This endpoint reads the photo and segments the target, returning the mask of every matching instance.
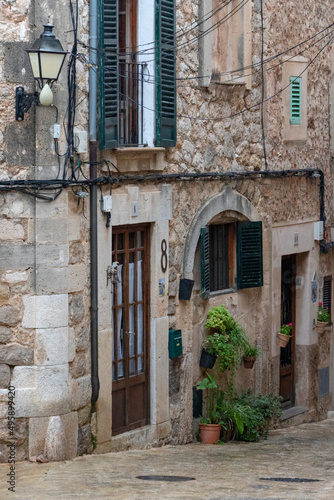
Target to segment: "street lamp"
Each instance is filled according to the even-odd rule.
[[[49,23],[44,25],[44,31],[38,40],[36,40],[31,48],[26,50],[29,56],[34,78],[37,82],[41,92],[25,93],[24,87],[16,87],[16,120],[22,121],[25,113],[29,110],[32,104],[41,104],[45,106],[51,105],[53,100],[53,95],[51,89],[53,82],[58,80],[66,55],[66,53],[63,49],[61,44],[52,31],[54,26]]]

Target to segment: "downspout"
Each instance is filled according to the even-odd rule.
[[[98,262],[97,231],[97,185],[93,182],[90,186],[90,245],[91,253],[90,257],[91,293],[91,306],[90,310],[91,316],[91,377],[92,390],[91,403],[95,404],[98,398],[99,394],[98,359]],[[90,51],[89,58],[90,62],[89,73],[89,144],[90,180],[97,179],[97,78],[97,0],[90,0],[90,33],[89,37],[90,43]]]

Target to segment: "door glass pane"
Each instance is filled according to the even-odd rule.
[[[137,231],[137,247],[142,247],[143,245],[143,231]]]
[[[143,300],[143,296],[142,287],[143,289],[142,282],[142,266],[141,253],[143,252],[137,252],[137,298],[138,301],[142,301]]]
[[[129,302],[130,304],[134,302],[135,300],[135,289],[134,291],[135,283],[134,268],[134,264],[132,261],[129,265]],[[133,251],[132,253],[129,255],[133,255]]]
[[[118,236],[117,241],[117,249],[119,250],[123,250],[124,248],[124,233],[120,233],[116,236]]]
[[[138,357],[138,373],[140,373],[144,371],[144,368],[143,357]]]
[[[133,304],[129,309],[129,337],[129,352],[130,356],[136,355],[135,354],[135,332],[136,334],[135,327],[135,307]]]
[[[129,235],[129,248],[131,249],[135,248],[135,232],[130,232]]]
[[[130,359],[129,368],[130,374],[131,375],[129,376],[134,375],[136,374],[135,363],[135,359]]]
[[[123,361],[119,362],[118,363],[118,379],[123,378],[124,376],[124,365]]]

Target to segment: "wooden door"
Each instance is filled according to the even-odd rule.
[[[112,307],[113,351],[112,360],[112,431],[114,435],[145,425],[149,423],[149,283],[149,227],[145,225],[121,227],[113,229],[112,240],[112,263],[118,262],[117,271],[113,280]]]
[[[281,277],[281,325],[292,323],[291,339],[285,348],[280,348],[280,395],[283,398],[282,407],[287,408],[293,406],[295,401],[294,380],[295,348],[295,287],[296,265],[296,255],[282,256]]]

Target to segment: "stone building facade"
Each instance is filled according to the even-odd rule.
[[[60,1],[56,6],[48,0],[3,0],[0,15],[0,380],[0,459],[7,462],[8,426],[8,387],[15,387],[15,428],[17,461],[43,453],[51,460],[69,459],[79,454],[166,443],[182,444],[193,440],[193,388],[202,375],[199,359],[208,309],[223,303],[241,322],[250,338],[260,346],[262,354],[251,373],[240,366],[237,379],[238,388],[278,394],[282,391],[282,359],[276,336],[282,320],[282,281],[290,291],[294,330],[288,400],[292,406],[303,408],[305,419],[323,419],[332,408],[333,366],[332,326],[320,335],[315,330],[317,303],[324,298],[331,303],[333,205],[332,207],[333,129],[334,56],[330,23],[334,10],[329,0],[301,2],[264,0],[219,2],[214,0]],[[201,229],[222,226],[233,232],[240,222],[262,223],[262,287],[238,288],[235,240],[231,236],[229,283],[202,296],[201,269]],[[15,121],[15,87],[22,86],[31,93],[35,86],[25,49],[40,35],[44,23],[51,22],[65,50],[72,51],[76,44],[76,111],[74,119],[73,142],[69,144],[67,62],[54,86],[54,107],[32,106],[21,122]],[[92,318],[92,260],[96,262],[98,323],[97,345],[99,387],[92,403]],[[97,259],[92,257],[92,215],[89,167],[97,164]],[[169,359],[168,330],[182,330],[183,355]],[[95,116],[89,111],[94,73],[99,75],[99,112]],[[195,281],[190,300],[179,300],[179,283],[184,278]],[[168,86],[174,73],[164,74],[176,47],[176,88]],[[113,195],[111,212],[102,211],[100,199]],[[100,45],[93,50],[92,26],[97,21]],[[293,116],[291,87],[297,84],[297,116]],[[315,235],[318,221],[324,221],[324,237]],[[62,125],[60,139],[54,139],[54,123]],[[96,139],[100,141],[95,161],[90,154]],[[47,180],[68,180],[52,188]],[[92,122],[100,126],[96,138],[92,132]],[[88,138],[88,152],[80,143],[81,138]],[[98,58],[88,64],[89,51]],[[171,25],[174,33],[170,39],[166,34]],[[41,181],[36,190],[31,180]]]

